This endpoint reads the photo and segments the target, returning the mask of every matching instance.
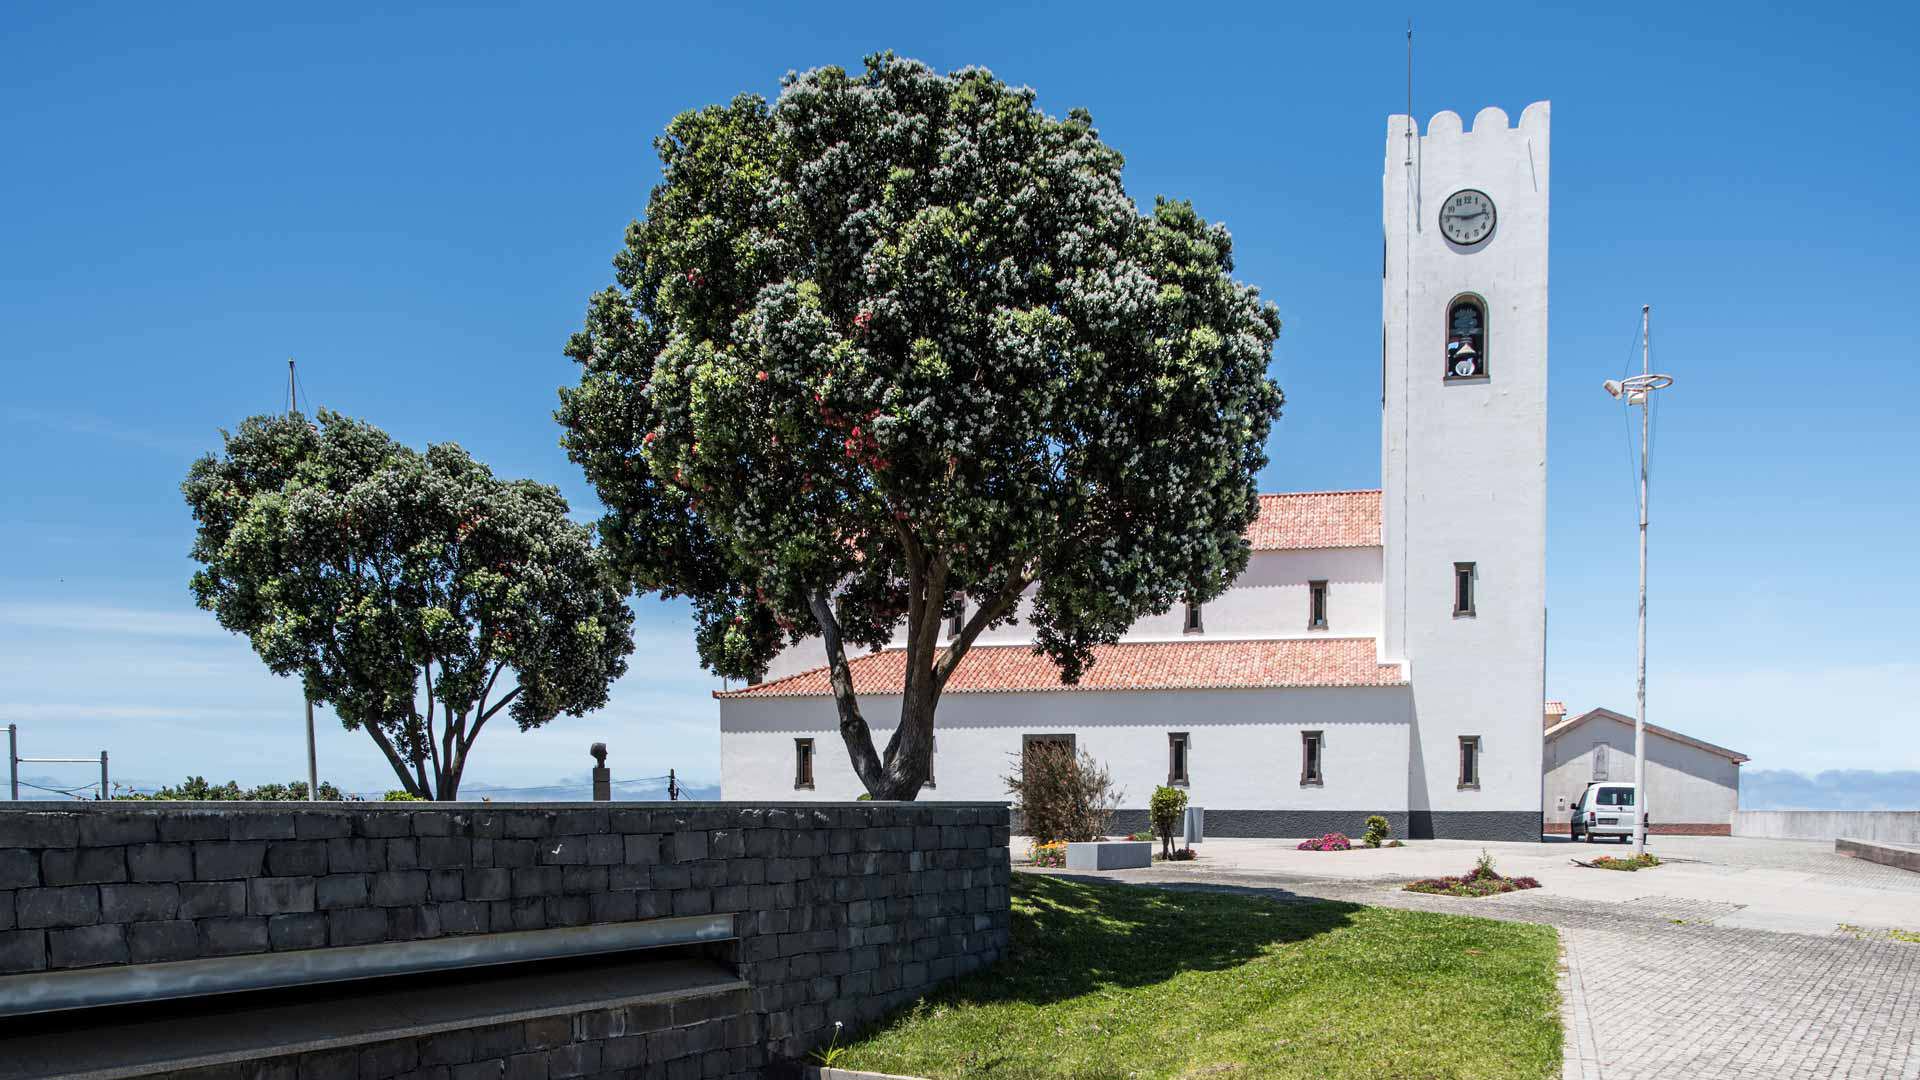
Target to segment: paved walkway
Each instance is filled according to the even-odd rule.
[[[1566,1078],[1573,1080],[1844,1078],[1920,1080],[1920,944],[1893,939],[1886,927],[1920,931],[1920,875],[1889,877],[1859,868],[1890,869],[1821,852],[1821,845],[1787,841],[1662,837],[1654,846],[1670,864],[1634,874],[1572,867],[1567,857],[1609,853],[1605,845],[1486,845],[1504,873],[1541,877],[1544,888],[1475,901],[1407,893],[1397,887],[1410,876],[1467,871],[1483,845],[1426,841],[1383,852],[1298,853],[1272,841],[1208,841],[1199,862],[1099,875],[1116,880],[1165,886],[1256,891],[1283,899],[1321,898],[1551,924],[1560,930],[1566,964],[1562,976]]]

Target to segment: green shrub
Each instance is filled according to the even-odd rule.
[[[419,797],[403,790],[387,790],[384,796],[384,801],[394,802],[405,801],[426,801]]]
[[[1387,840],[1390,834],[1390,824],[1384,816],[1375,814],[1365,819],[1365,831],[1363,835],[1363,843],[1370,848],[1378,848]]]
[[[1150,800],[1149,813],[1153,827],[1162,840],[1162,855],[1171,857],[1174,830],[1179,828],[1189,801],[1188,793],[1183,789],[1162,785],[1156,788]]]
[[[114,795],[115,799],[145,801],[304,801],[308,799],[306,781],[295,781],[285,784],[271,783],[243,789],[234,781],[218,784],[211,783],[201,776],[193,775],[178,785],[163,787],[150,794],[133,792]],[[319,790],[320,801],[342,801],[345,797],[335,785],[322,781]]]

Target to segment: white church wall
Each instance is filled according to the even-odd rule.
[[[1201,635],[1184,633],[1184,610],[1178,606],[1166,614],[1140,619],[1124,637],[1127,641],[1181,640],[1195,636],[1204,639],[1378,636],[1381,628],[1381,551],[1379,547],[1254,552],[1247,568],[1223,596],[1203,606]],[[823,666],[827,660],[819,639],[811,636],[777,656],[765,677],[770,680]],[[976,643],[986,645],[1031,644],[1031,588],[1022,601],[1016,623],[985,632]],[[1328,581],[1328,628],[1317,631],[1308,629],[1309,581]],[[894,647],[905,647],[904,629],[894,640]]]
[[[1389,659],[1407,659],[1413,687],[1418,750],[1407,771],[1413,810],[1430,812],[1439,835],[1524,835],[1541,807],[1540,713],[1544,676],[1545,496],[1549,106],[1543,102],[1528,107],[1514,127],[1500,109],[1482,109],[1468,132],[1453,113],[1438,113],[1414,145],[1412,167],[1407,167],[1407,117],[1390,118],[1385,150],[1384,215],[1387,237],[1383,357],[1387,406],[1383,417],[1384,652]],[[1486,301],[1487,377],[1445,381],[1447,308],[1462,293]],[[1497,208],[1493,234],[1471,248],[1454,244],[1439,231],[1439,213],[1447,196],[1468,187],[1486,193]],[[1458,739],[1469,734],[1481,737],[1480,785],[1464,789],[1458,782]],[[1452,611],[1455,563],[1476,564],[1475,612],[1466,617]]]
[[[1386,813],[1404,835],[1407,798],[1403,769],[1407,756],[1408,698],[1405,688],[1298,688],[1269,690],[1068,692],[951,695],[941,700],[936,719],[935,785],[922,799],[1007,799],[1003,778],[1016,768],[1024,734],[1067,734],[1109,769],[1116,785],[1124,790],[1123,809],[1143,810],[1154,787],[1167,781],[1169,733],[1189,734],[1189,798],[1208,809],[1209,829],[1216,834],[1301,836],[1339,829],[1354,831],[1367,814]],[[829,801],[855,798],[864,790],[851,768],[831,698],[724,699],[721,703],[722,797],[731,800],[795,799]],[[897,720],[900,698],[878,695],[861,700],[877,746],[883,748]],[[1301,733],[1323,731],[1323,784],[1301,785]],[[815,787],[794,790],[794,739],[815,739]]]

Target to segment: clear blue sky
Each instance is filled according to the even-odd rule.
[[[1378,484],[1379,194],[1385,116],[1405,107],[1401,15],[1348,4],[1309,22],[1280,5],[951,6],[552,5],[385,14],[338,5],[13,5],[0,38],[0,222],[0,481],[0,714],[24,727],[27,754],[112,752],[118,773],[152,782],[195,772],[260,781],[301,774],[298,695],[190,604],[190,523],[176,484],[219,427],[284,405],[284,359],[298,356],[309,400],[372,420],[412,444],[455,439],[503,473],[557,482],[584,517],[598,507],[556,444],[555,388],[575,376],[560,350],[657,175],[650,140],[674,113],[749,91],[775,95],[781,74],[890,48],[944,69],[977,64],[1035,88],[1051,113],[1083,105],[1126,159],[1129,191],[1186,197],[1236,235],[1239,274],[1278,303],[1286,324],[1273,369],[1290,399],[1263,482],[1270,491]],[[1655,487],[1652,718],[1752,754],[1755,768],[1919,768],[1916,646],[1915,313],[1920,50],[1911,9],[1825,6],[1812,16],[1779,16],[1754,5],[1557,14],[1478,3],[1417,11],[1416,113],[1554,101],[1549,692],[1579,707],[1632,705],[1634,535],[1631,478],[1623,419],[1597,386],[1626,363],[1641,302],[1655,304],[1657,363],[1680,380],[1662,405]],[[469,778],[529,785],[583,772],[589,741],[606,739],[618,774],[717,775],[716,713],[679,608],[644,599],[634,667],[603,714],[482,741]],[[322,772],[349,787],[384,787],[382,764],[363,738],[326,725]]]

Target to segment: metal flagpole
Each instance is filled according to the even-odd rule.
[[[1638,620],[1637,709],[1635,727],[1635,770],[1634,847],[1636,856],[1644,853],[1648,800],[1645,784],[1645,749],[1647,642],[1648,527],[1650,402],[1642,391],[1642,450],[1639,483],[1639,587]],[[1650,305],[1643,305],[1643,379],[1650,377]]]
[[[1635,798],[1633,832],[1635,855],[1644,853],[1649,802],[1645,786],[1645,743],[1647,655],[1648,528],[1651,393],[1673,385],[1671,376],[1650,372],[1650,305],[1642,305],[1642,374],[1603,383],[1608,394],[1630,406],[1642,408],[1642,439],[1638,497],[1639,573],[1638,629],[1634,771]]]
[[[317,776],[317,756],[313,704],[310,696],[306,694],[303,685],[303,697],[305,701],[305,715],[309,793],[309,801],[319,801],[319,794]],[[297,394],[297,382],[295,374],[295,359],[288,358],[289,378],[289,414],[298,413]]]

